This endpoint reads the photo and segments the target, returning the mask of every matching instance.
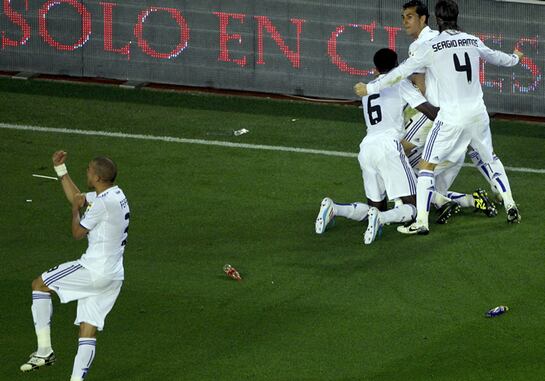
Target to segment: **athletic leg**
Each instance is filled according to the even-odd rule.
[[[43,366],[52,365],[56,359],[52,348],[50,330],[51,317],[53,312],[53,307],[51,298],[52,290],[45,285],[41,276],[33,280],[32,285],[32,305],[31,309],[34,323],[37,340],[37,348],[36,352],[32,353],[28,361],[20,367],[21,371],[26,372],[35,370]]]
[[[94,359],[96,352],[96,334],[97,328],[91,324],[82,322],[80,325],[80,329],[77,353],[74,360],[73,371],[70,381],[83,381]]]

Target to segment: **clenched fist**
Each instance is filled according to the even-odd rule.
[[[367,86],[365,83],[361,82],[360,82],[355,85],[354,86],[354,90],[357,96],[358,95],[359,97],[363,97],[367,95],[368,95],[367,90]]]
[[[57,151],[53,154],[52,159],[54,166],[56,166],[61,165],[65,163],[67,157],[67,153],[64,151],[60,150],[58,151]]]

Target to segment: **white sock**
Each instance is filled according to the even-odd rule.
[[[485,164],[481,159],[479,154],[475,151],[469,151],[469,156],[473,163],[476,168],[488,182],[493,190],[495,186],[495,185],[493,181],[489,172],[489,170]]]
[[[367,217],[369,209],[368,205],[364,203],[355,202],[350,204],[340,204],[334,203],[333,205],[334,211],[336,216],[344,217],[352,220],[361,221],[365,220]]]
[[[440,208],[447,203],[453,200],[445,196],[437,191],[435,191],[433,197],[433,201],[434,205],[438,208]]]
[[[475,203],[474,198],[471,194],[466,194],[449,191],[447,195],[450,198],[463,208],[467,208],[474,207]]]
[[[76,356],[75,355],[73,370],[71,378],[72,381],[83,380],[88,372],[93,360],[95,356],[96,348],[96,338],[79,338],[78,349]]]
[[[34,322],[38,348],[37,351],[37,356],[47,357],[52,351],[50,331],[50,325],[53,308],[51,298],[51,294],[47,292],[33,291],[32,296],[33,301],[31,308]]]
[[[419,174],[417,185],[417,223],[420,225],[428,226],[429,213],[431,201],[435,190],[434,172],[427,170],[421,170]]]
[[[505,169],[500,159],[495,156],[493,161],[487,164],[491,171],[491,179],[495,187],[500,193],[503,200],[506,210],[515,204],[513,199],[509,181],[507,177]]]
[[[509,206],[516,204],[513,199],[509,182],[503,164],[499,158],[495,155],[491,163],[484,163],[476,151],[472,151],[469,155],[474,165],[481,173],[485,179],[489,182],[492,192],[500,194],[507,210]]]
[[[380,212],[380,216],[379,216],[381,224],[395,223],[399,223],[406,222],[411,220],[415,217],[416,213],[416,209],[413,205],[409,204],[404,204],[384,212]]]

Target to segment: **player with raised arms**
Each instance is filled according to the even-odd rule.
[[[51,295],[54,291],[59,297],[62,304],[77,300],[77,314],[74,324],[79,325],[79,339],[77,352],[70,381],[83,381],[96,354],[96,332],[103,329],[106,316],[112,309],[121,289],[124,277],[123,256],[127,239],[130,214],[128,202],[122,190],[114,184],[117,173],[117,167],[111,159],[104,157],[94,158],[89,164],[87,170],[87,186],[94,191],[85,194],[81,193],[68,174],[65,163],[68,154],[63,151],[56,151],[52,157],[54,168],[60,180],[65,194],[72,207],[71,229],[74,239],[81,239],[87,235],[89,246],[80,259],[57,265],[32,281],[32,312],[37,340],[37,349],[20,368],[23,372],[32,371],[54,363],[56,359],[51,342],[50,327],[53,310]],[[85,213],[80,218],[80,209],[86,207]]]

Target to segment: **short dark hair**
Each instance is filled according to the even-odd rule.
[[[411,8],[416,8],[416,13],[417,13],[419,17],[425,16],[426,17],[425,21],[427,25],[428,24],[429,14],[428,8],[426,4],[419,0],[411,0],[409,1],[403,5],[403,10],[405,10]]]
[[[440,31],[449,29],[460,30],[460,29],[457,23],[459,12],[457,3],[453,0],[441,0],[436,3],[435,10],[435,14]]]
[[[100,157],[95,157],[92,161],[95,172],[102,181],[110,183],[114,183],[117,175],[117,167],[115,163],[111,159],[107,157],[99,156]]]
[[[377,70],[378,70],[381,75],[390,71],[398,65],[398,57],[396,52],[388,48],[384,48],[377,51],[374,56],[373,61]]]

